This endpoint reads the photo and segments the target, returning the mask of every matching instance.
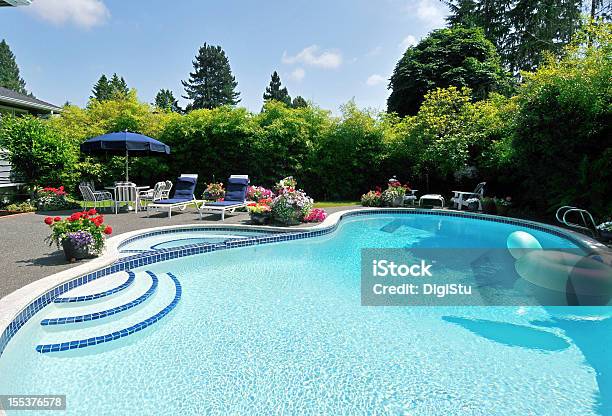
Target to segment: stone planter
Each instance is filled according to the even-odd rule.
[[[398,196],[388,201],[386,205],[390,207],[399,207],[403,205],[403,201],[404,197],[402,196]]]
[[[98,257],[91,250],[89,247],[76,247],[72,241],[65,237],[62,241],[62,245],[66,259],[71,262],[78,260],[91,258]]]
[[[270,213],[250,213],[250,219],[253,224],[259,225],[263,225],[269,223],[271,217]]]

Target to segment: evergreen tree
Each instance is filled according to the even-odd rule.
[[[427,92],[435,88],[460,87],[470,87],[474,99],[484,99],[490,91],[508,92],[510,85],[510,75],[502,68],[499,56],[493,44],[485,38],[481,28],[470,28],[456,27],[448,29],[440,29],[434,31],[415,46],[408,49],[395,67],[389,86],[392,91],[388,99],[388,111],[397,113],[401,116],[416,114]]]
[[[580,13],[582,5],[582,0],[450,0],[445,2],[449,6],[451,13],[447,20],[451,26],[458,25],[466,27],[482,27],[486,37],[494,43],[500,54],[504,65],[511,71],[516,74],[521,70],[533,70],[541,61],[546,51],[556,54],[560,53],[564,45],[568,43],[571,37],[580,26]],[[599,4],[600,0],[593,0]]]
[[[178,102],[175,98],[172,91],[168,89],[161,89],[157,94],[155,98],[155,103],[154,103],[157,107],[165,110],[169,110],[173,112],[181,113],[183,111],[178,104]]]
[[[296,96],[293,100],[291,106],[291,107],[296,108],[304,108],[308,106],[308,104],[306,100],[302,97],[300,96]]]
[[[213,108],[225,105],[236,105],[239,101],[239,94],[236,90],[237,84],[235,78],[232,74],[228,58],[222,48],[218,46],[209,45],[205,44],[199,48],[198,54],[193,62],[194,71],[190,73],[188,81],[181,81],[187,94],[184,98],[192,100],[190,109]]]
[[[129,93],[129,89],[127,84],[124,78],[118,76],[115,72],[109,82],[111,94],[111,98],[115,99],[118,98],[124,98]]]
[[[271,77],[271,81],[269,85],[263,95],[264,101],[275,100],[283,103],[288,106],[291,106],[291,98],[289,95],[286,87],[281,88],[281,81],[280,77],[276,71],[274,71]]]
[[[100,101],[125,98],[129,92],[129,89],[126,82],[123,77],[119,77],[115,72],[109,81],[108,77],[103,73],[92,89],[92,96],[89,98],[94,98]]]
[[[20,72],[15,57],[6,41],[3,39],[0,43],[0,86],[24,94],[28,94],[25,88],[25,81],[20,76]]]
[[[103,73],[92,89],[92,96],[90,97],[101,101],[107,100],[111,98],[111,89],[108,78]]]

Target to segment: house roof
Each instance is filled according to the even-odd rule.
[[[38,99],[19,93],[3,87],[0,87],[0,103],[11,105],[28,109],[43,110],[57,112],[61,111],[60,107],[54,105]]]
[[[27,5],[31,4],[31,0],[0,0],[0,7],[3,6],[12,6]]]

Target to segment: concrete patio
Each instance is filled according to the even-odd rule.
[[[49,233],[49,227],[44,224],[43,219],[48,216],[66,216],[75,211],[32,213],[0,217],[0,230],[3,257],[0,269],[0,298],[36,280],[75,266],[75,263],[67,263],[62,250],[58,250],[55,245],[49,246],[45,240]],[[219,215],[205,215],[201,221],[193,209],[188,209],[184,212],[173,213],[172,217],[168,219],[167,214],[155,214],[148,217],[146,213],[125,212],[117,214],[112,214],[102,211],[105,217],[105,223],[113,227],[113,236],[123,233],[140,229],[171,225],[197,224],[202,225],[249,224],[249,217],[246,211],[227,216],[225,221],[221,223]],[[336,212],[341,210],[359,208],[355,206],[325,208],[328,213]],[[302,224],[299,226],[309,226],[315,224]]]

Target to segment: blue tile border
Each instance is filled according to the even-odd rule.
[[[63,351],[88,347],[111,341],[131,335],[140,331],[150,326],[164,317],[176,307],[182,295],[182,289],[179,280],[171,273],[166,273],[173,281],[175,285],[175,295],[172,301],[163,309],[154,315],[147,319],[122,330],[115,331],[109,334],[85,339],[51,344],[41,344],[36,346],[36,352],[43,353],[58,352]],[[152,272],[146,271],[153,277],[155,276]]]
[[[59,297],[54,299],[53,303],[72,303],[89,301],[105,297],[114,294],[123,290],[131,286],[135,279],[135,274],[131,270],[127,270],[128,278],[125,282],[118,286],[109,290],[90,295],[86,295],[73,297]]]
[[[82,315],[64,317],[45,319],[41,321],[41,326],[59,325],[91,321],[111,316],[130,309],[146,301],[152,294],[156,292],[158,285],[158,279],[153,272],[147,271],[152,280],[151,285],[146,292],[135,300],[119,306],[105,310],[93,313]]]
[[[519,226],[544,232],[566,239],[588,252],[593,252],[584,242],[570,234],[566,233],[547,225],[515,219],[454,211],[429,210],[421,209],[394,209],[386,208],[351,211],[341,214],[335,223],[324,228],[312,231],[308,230],[300,230],[274,233],[273,231],[264,235],[233,242],[213,244],[197,244],[136,254],[132,256],[121,258],[111,265],[99,270],[74,279],[58,286],[36,299],[20,312],[17,316],[6,328],[0,336],[0,356],[13,336],[33,315],[60,295],[74,288],[103,276],[160,262],[193,255],[233,248],[295,240],[315,237],[331,233],[336,230],[343,219],[356,216],[387,215],[391,214],[414,215],[432,215],[467,218],[476,220],[489,221]],[[198,228],[179,228],[145,233],[131,238],[121,243],[119,248],[132,241],[154,235],[188,231],[231,230],[235,232],[237,228],[196,227]]]

